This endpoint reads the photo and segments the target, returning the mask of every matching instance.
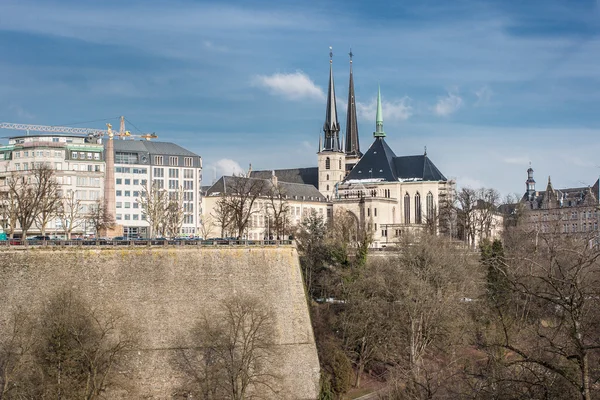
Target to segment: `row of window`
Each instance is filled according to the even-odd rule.
[[[138,154],[136,153],[116,152],[115,155],[115,163],[120,164],[138,164]]]
[[[547,213],[541,215],[541,220],[543,221],[572,219],[572,220],[583,219],[581,220],[590,219],[598,219],[598,210],[585,210],[580,212],[575,211],[567,212],[554,212],[549,214]],[[539,214],[532,214],[531,218],[535,219],[539,218]]]
[[[133,197],[137,197],[136,198],[140,196],[140,191],[135,190],[137,191],[124,190],[126,191],[120,190],[116,190],[116,196],[121,197],[121,196],[126,197],[131,197],[133,192]]]
[[[585,222],[580,225],[576,223],[570,224],[563,224],[562,228],[562,232],[565,233],[587,232],[598,231],[598,223],[596,220],[595,222],[585,223]],[[550,232],[548,225],[542,225],[542,233],[546,233]]]
[[[142,214],[123,214],[117,213],[116,216],[116,220],[120,221],[123,220],[129,221],[130,220],[136,221],[143,220],[141,221],[146,221],[146,215]],[[194,222],[194,216],[192,215],[186,214],[183,219],[183,223],[186,224],[193,224]],[[190,232],[188,233],[192,233],[194,232]]]
[[[164,178],[164,168],[156,167],[154,168],[153,169],[153,177],[158,178]],[[179,172],[180,170],[176,168],[169,168],[168,171],[168,177],[171,178],[179,178]],[[194,177],[194,170],[192,169],[184,169],[183,171],[183,175],[184,179],[193,179]]]
[[[313,210],[319,214],[322,218],[324,213],[322,208],[317,209],[312,207],[304,207],[301,209],[298,205],[297,207],[291,206],[288,211],[291,217],[295,217],[295,219],[302,217],[306,217],[311,214]],[[254,214],[249,222],[249,228],[268,227],[273,220],[273,216],[266,214]],[[189,205],[192,206],[192,204]]]
[[[121,167],[117,166],[116,168],[115,166],[115,172],[118,173],[124,173],[143,174],[147,174],[148,172],[147,168],[139,168],[125,167]]]
[[[135,214],[121,214],[117,213],[116,216],[116,220],[146,220],[146,216],[142,214],[143,215]]]
[[[176,190],[181,188],[180,183],[179,185],[179,180],[173,179],[169,179],[168,182],[168,189],[172,190]],[[165,184],[163,179],[154,179],[153,181],[153,185],[154,185],[159,189],[163,189],[165,188]],[[184,181],[183,187],[183,190],[193,190],[194,186],[193,181]]]
[[[100,187],[101,183],[101,179],[100,178],[90,177],[78,176],[76,179],[76,185],[79,186],[85,186]]]
[[[76,159],[83,160],[94,160],[99,161],[100,159],[100,153],[98,152],[83,152],[71,151],[71,159],[78,160]]]
[[[133,186],[139,186],[140,184],[144,186],[148,183],[146,179],[136,179],[124,178],[126,179],[121,178],[117,178],[116,180],[116,184],[119,185],[123,184],[126,185],[131,185],[133,181]]]
[[[14,151],[13,154],[14,158],[17,159],[23,157],[23,158],[34,157],[43,157],[50,158],[48,157],[63,158],[64,160],[64,152],[60,150],[25,150],[23,151]]]
[[[92,190],[91,191],[81,190],[76,190],[75,193],[75,199],[78,200],[90,200],[94,201],[98,200],[102,198],[101,192]]]
[[[174,166],[179,166],[179,156],[169,156],[168,158],[169,164],[167,165]],[[154,158],[154,164],[157,165],[165,165],[164,162],[164,156],[160,155],[155,155]],[[183,157],[184,161],[184,165],[182,166],[189,167],[193,167],[193,157]]]
[[[139,203],[135,202],[122,202],[118,201],[120,202],[116,202],[116,208],[129,208],[138,209],[139,207]]]

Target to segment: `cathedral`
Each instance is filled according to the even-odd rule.
[[[340,125],[337,113],[332,54],[330,52],[327,102],[323,133],[319,138],[317,157],[318,166],[311,168],[288,169],[251,172],[250,178],[268,179],[275,176],[279,182],[284,182],[315,186],[328,203],[327,216],[331,217],[341,210],[350,213],[359,227],[372,233],[374,247],[384,247],[394,242],[402,235],[428,228],[435,232],[440,230],[439,210],[450,201],[454,191],[454,182],[446,178],[425,153],[420,155],[397,156],[385,141],[386,135],[383,124],[383,111],[380,89],[377,98],[376,124],[372,143],[364,154],[360,150],[352,64],[352,54],[350,51],[350,64],[347,112],[344,141],[340,137]]]

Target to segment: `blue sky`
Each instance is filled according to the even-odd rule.
[[[318,137],[324,120],[329,46],[333,46],[338,112],[344,131],[348,78],[348,50],[352,47],[361,147],[364,152],[373,140],[377,84],[381,84],[387,140],[397,155],[422,154],[423,147],[442,172],[464,186],[497,188],[504,194],[524,192],[527,167],[531,161],[539,189],[544,189],[549,174],[556,187],[589,186],[600,176],[600,140],[600,4],[595,1],[428,0],[420,1],[229,1],[209,2],[174,0],[166,1],[0,0],[0,121],[57,125],[127,116],[131,131],[156,132],[162,140],[176,142],[204,157],[206,183],[216,176],[253,165],[253,169],[315,166]],[[83,126],[104,127],[100,120]]]

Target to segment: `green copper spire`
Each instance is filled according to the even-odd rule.
[[[374,137],[385,137],[386,135],[384,131],[383,130],[383,116],[382,112],[381,95],[380,88],[378,84],[377,110],[376,117],[376,130],[374,133]]]

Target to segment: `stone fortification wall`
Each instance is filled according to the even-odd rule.
[[[300,268],[296,249],[290,246],[274,248],[199,248],[93,249],[68,249],[64,250],[42,249],[0,251],[0,296],[2,303],[0,318],[6,320],[17,307],[25,307],[33,313],[41,309],[46,301],[59,289],[73,289],[82,294],[87,301],[102,308],[113,308],[123,312],[139,331],[139,348],[129,356],[133,365],[131,372],[132,391],[127,394],[127,398],[170,399],[178,380],[177,374],[170,366],[169,360],[173,355],[176,340],[192,328],[204,312],[218,309],[220,302],[234,294],[257,295],[273,310],[275,317],[277,370],[282,390],[275,398],[290,399],[314,399],[318,396],[319,365],[303,287]]]

